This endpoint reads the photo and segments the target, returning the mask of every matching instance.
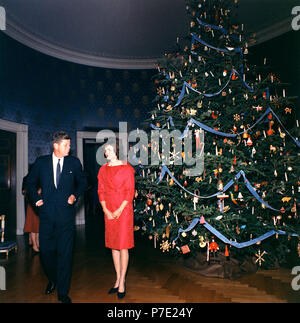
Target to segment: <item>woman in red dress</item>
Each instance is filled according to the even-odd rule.
[[[39,251],[39,230],[40,220],[38,215],[38,211],[36,207],[31,205],[31,201],[29,200],[27,192],[25,188],[23,190],[23,195],[24,193],[27,202],[26,215],[24,227],[23,232],[25,233],[29,233],[29,240],[31,240],[33,249],[37,254]],[[38,192],[40,195],[41,191],[39,188]]]
[[[134,174],[134,169],[129,164],[118,159],[118,140],[115,146],[106,143],[105,150],[105,156],[110,161],[101,167],[98,174],[98,190],[99,200],[103,209],[105,220],[105,247],[112,249],[112,256],[116,274],[116,280],[114,285],[109,291],[109,293],[117,293],[119,298],[123,298],[126,294],[125,287],[125,278],[127,270],[129,258],[129,254],[128,249],[134,248],[133,217],[133,200],[135,187]]]

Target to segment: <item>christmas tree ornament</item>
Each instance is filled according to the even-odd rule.
[[[154,236],[153,234],[154,240],[154,248],[156,248],[156,244],[159,239],[159,236],[157,232],[154,232]]]
[[[173,214],[175,218],[176,223],[178,224],[178,216],[173,210]]]
[[[169,240],[170,233],[170,229],[171,225],[169,224],[166,228],[166,236]]]
[[[240,191],[238,194],[238,200],[243,201],[244,200],[243,197],[242,193]]]
[[[214,112],[213,110],[211,115],[213,119],[217,119],[218,116],[215,114],[215,110]]]
[[[164,252],[166,251],[169,252],[169,250],[171,247],[171,242],[170,244],[168,240],[164,241],[164,239],[160,245],[160,249]]]
[[[198,101],[197,104],[197,108],[202,108],[202,101]]]
[[[237,77],[234,71],[232,74],[232,75],[231,79],[234,80],[238,79],[238,75]]]
[[[227,261],[228,259],[229,261],[229,255],[230,257],[229,253],[227,244],[226,246],[225,244],[225,254],[224,252]]]
[[[194,210],[196,210],[196,204],[198,203],[199,199],[198,197],[194,196],[193,200]]]
[[[160,209],[159,208],[159,204],[156,204],[155,209],[157,213],[158,213]]]
[[[218,200],[218,204],[220,212],[221,213],[225,212],[224,211],[224,200],[227,198],[229,198],[229,195],[224,194],[220,194],[218,195],[217,196]],[[221,191],[224,189],[222,188],[223,189],[219,191]]]
[[[234,116],[234,120],[237,121],[241,120],[240,119],[240,115],[239,114],[235,114]]]
[[[199,236],[199,244],[200,248],[204,248],[206,246],[206,242],[204,241],[204,237],[203,236]]]
[[[272,126],[274,122],[272,121],[270,122],[269,123],[269,131],[268,129],[267,133],[269,136],[273,134],[275,132],[272,128]]]
[[[258,112],[262,111],[263,107],[261,106],[252,106],[253,110],[254,109]]]
[[[181,250],[183,254],[189,253],[190,251],[190,249],[188,245],[185,245],[181,247]]]
[[[250,136],[249,136],[247,140],[247,144],[248,146],[252,146],[253,144],[253,143]]]
[[[285,111],[286,115],[287,113],[291,114],[292,110],[291,108],[287,107],[286,106]]]
[[[214,240],[214,236],[212,236],[212,240],[209,244],[209,252],[212,252],[213,253],[213,257],[217,256],[216,255],[216,253],[219,249],[219,246],[218,245]]]
[[[223,191],[223,183],[220,179],[218,182],[218,186],[217,187],[218,191]]]
[[[258,263],[260,267],[262,264],[262,262],[265,262],[265,258],[264,260],[263,256],[268,253],[265,251],[262,252],[262,254],[259,248],[258,254],[257,252],[255,255],[257,258],[255,261],[255,263]]]

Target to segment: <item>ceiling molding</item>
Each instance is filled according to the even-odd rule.
[[[291,18],[289,17],[269,27],[263,29],[256,33],[254,34],[256,35],[255,40],[248,46],[252,46],[257,45],[282,35],[292,30],[291,22]]]
[[[144,9],[141,17],[132,15],[137,11],[133,11],[128,16],[129,21],[134,20],[134,24],[129,24],[126,20],[120,27],[123,34],[114,29],[110,31],[108,24],[103,25],[95,23],[94,30],[90,29],[78,33],[77,17],[84,18],[79,21],[84,25],[89,23],[91,16],[86,14],[78,16],[83,11],[75,11],[74,15],[67,16],[66,10],[59,15],[55,9],[52,15],[48,15],[49,8],[60,8],[61,3],[57,7],[49,5],[51,0],[47,1],[48,7],[43,3],[36,4],[35,11],[29,12],[28,6],[20,7],[16,0],[11,2],[7,1],[6,28],[3,32],[17,41],[37,51],[59,59],[83,65],[105,68],[124,69],[155,69],[156,64],[171,47],[175,45],[176,37],[182,40],[186,32],[184,28],[188,26],[181,4],[182,0],[176,0],[177,6],[170,23],[176,22],[177,31],[159,21],[166,22],[165,15],[157,15],[158,21],[148,20]],[[255,36],[248,45],[255,46],[279,36],[292,30],[291,23],[292,16],[287,18],[288,13],[281,7],[275,6],[268,16],[255,14],[255,7],[261,8],[260,12],[265,13],[266,2],[259,1],[250,6],[250,0],[245,0],[240,14],[250,31],[252,28]],[[132,0],[120,8],[121,1],[114,14],[121,13],[139,0]],[[138,26],[137,22],[142,17],[147,20],[136,33],[131,26]],[[100,20],[94,14],[95,8],[91,5],[86,12],[91,14],[96,22]],[[98,4],[107,10],[112,2],[108,0]],[[153,34],[148,32],[154,28],[158,36],[153,38]],[[100,28],[102,32],[97,39],[95,31]],[[61,31],[65,21],[67,26],[65,34]],[[281,17],[275,18],[277,12],[281,12]],[[165,2],[163,9],[165,10],[169,2]],[[151,9],[156,8],[155,4],[151,4]],[[148,40],[145,35],[152,35]],[[48,10],[39,11],[41,7]],[[132,33],[127,32],[127,27]],[[114,45],[120,43],[119,47]],[[64,9],[69,8],[64,5]]]
[[[57,58],[75,63],[96,67],[122,69],[155,69],[155,65],[159,58],[143,59],[133,58],[129,59],[121,58],[104,57],[97,55],[89,54],[71,50],[42,39],[20,28],[7,19],[6,24],[6,28],[3,32],[17,41],[33,49],[43,53]]]

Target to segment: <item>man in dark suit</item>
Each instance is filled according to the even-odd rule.
[[[30,199],[39,207],[40,225],[39,234],[40,252],[49,281],[45,294],[51,294],[57,286],[58,300],[64,303],[70,303],[71,300],[68,294],[70,288],[72,255],[75,226],[75,208],[74,203],[87,187],[87,181],[80,162],[78,158],[69,156],[70,146],[70,138],[68,134],[60,130],[53,135],[53,154],[37,158],[27,178],[27,187]],[[37,187],[41,187],[41,197],[37,192]]]

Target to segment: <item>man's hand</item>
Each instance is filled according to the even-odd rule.
[[[40,207],[41,206],[43,205],[43,200],[40,200],[36,202],[36,206]]]
[[[72,194],[71,194],[68,199],[68,204],[72,205],[72,203],[73,205],[76,199],[74,195]]]

